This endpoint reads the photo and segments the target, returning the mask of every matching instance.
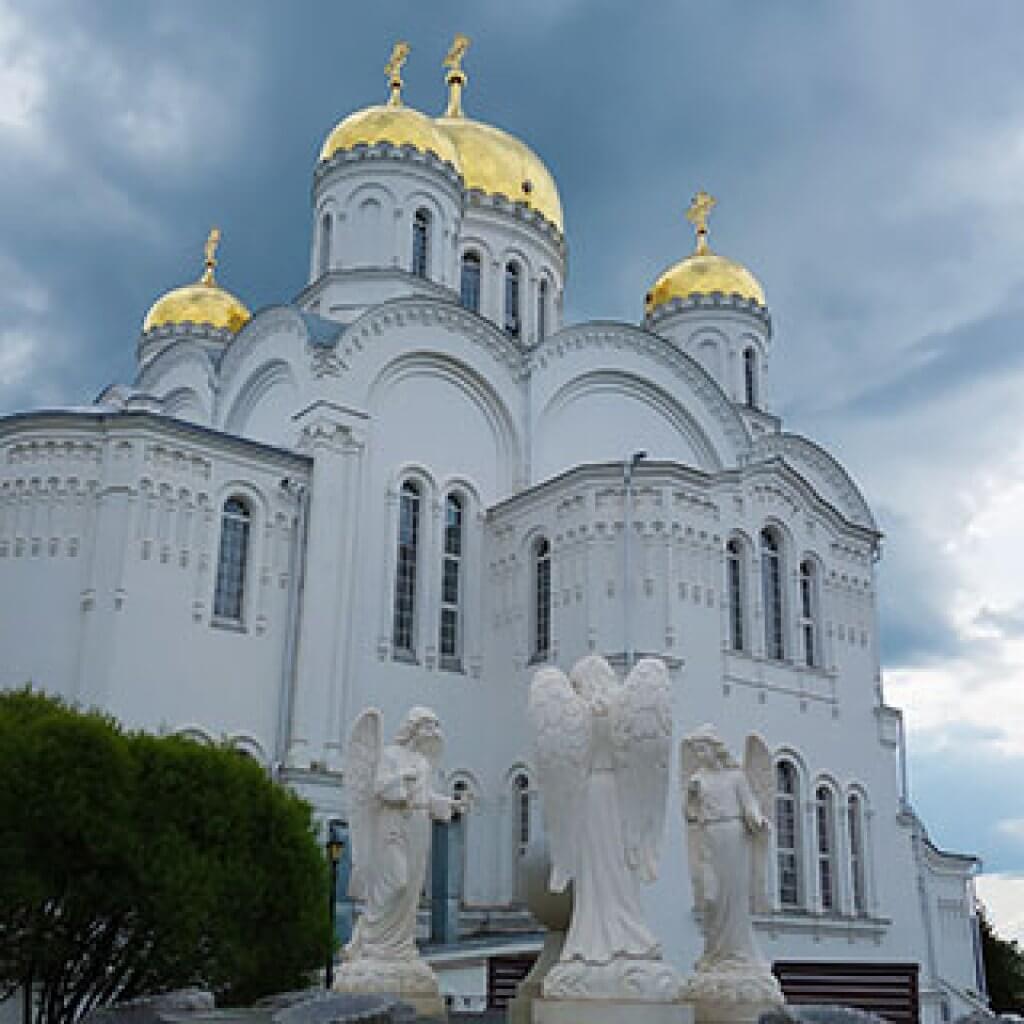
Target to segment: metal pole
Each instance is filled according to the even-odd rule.
[[[632,515],[633,494],[632,481],[634,471],[639,462],[646,457],[647,453],[641,450],[633,453],[628,459],[623,461],[624,499],[623,593],[624,647],[625,673],[631,671],[635,660],[631,632],[630,586]]]
[[[331,831],[329,842],[329,854],[331,866],[330,905],[330,945],[325,973],[327,990],[331,991],[333,987],[334,963],[334,946],[336,931],[336,912],[337,896],[338,858],[335,846],[332,823],[329,827]]]

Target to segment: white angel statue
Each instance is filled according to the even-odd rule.
[[[699,1000],[754,1003],[765,1006],[781,1005],[782,993],[756,943],[752,914],[770,910],[767,882],[771,831],[769,813],[774,801],[772,758],[763,738],[753,733],[747,737],[743,767],[734,760],[712,726],[706,725],[681,741],[683,804],[694,906],[702,915],[704,950],[684,994],[697,1000],[700,1020]]]
[[[431,822],[448,820],[462,805],[431,788],[444,744],[440,724],[433,710],[416,706],[408,712],[391,745],[381,745],[381,712],[374,707],[363,711],[354,724],[343,761],[344,783],[347,791],[352,852],[350,895],[365,902],[334,984],[335,991],[396,993],[424,1012],[434,1012],[441,1004],[435,975],[419,955],[414,940],[417,909],[425,877],[431,842]]]
[[[591,655],[576,664],[569,677],[554,667],[539,670],[530,688],[529,711],[552,864],[549,888],[558,893],[573,883],[574,910],[560,959],[543,981],[545,998],[674,1001],[681,981],[672,967],[662,961],[660,945],[643,920],[637,882],[655,880],[665,821],[672,724],[670,692],[665,664],[653,658],[640,661],[622,685],[605,659]]]

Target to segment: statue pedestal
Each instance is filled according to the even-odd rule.
[[[691,1006],[678,1002],[663,1003],[604,999],[557,999],[538,998],[533,1000],[533,1013],[532,1024],[633,1024],[694,1024],[694,1011]]]
[[[682,987],[679,997],[694,1007],[696,1024],[756,1024],[763,1013],[784,1007],[784,998],[778,982],[766,967],[758,964],[698,970]]]
[[[413,1007],[419,1017],[447,1021],[446,1005],[440,994],[437,978],[427,963],[418,958],[414,960],[394,961],[359,959],[342,963],[336,971],[333,987],[334,992],[390,995]]]
[[[602,964],[588,963],[576,960],[558,962],[550,970],[542,984],[542,997],[533,1001],[533,1024],[666,1024],[694,1024],[694,1008],[678,1000],[682,981],[673,967],[660,959],[635,959],[623,957]]]

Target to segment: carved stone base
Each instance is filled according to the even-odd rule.
[[[697,1024],[755,1024],[762,1013],[782,1007],[785,999],[778,983],[766,965],[743,963],[716,967],[700,967],[683,987],[680,995],[683,1000],[693,1004]]]
[[[595,1000],[591,999],[555,1000],[540,998],[534,1000],[532,1024],[694,1024],[694,1012],[691,1006],[677,1002],[647,1002],[623,1000]]]
[[[543,982],[542,990],[545,1000],[618,1001],[629,1003],[670,1003],[678,998],[682,980],[672,966],[660,960],[632,959],[623,957],[604,964],[590,963],[576,960],[559,962],[552,967]]]
[[[447,1020],[445,1004],[440,994],[437,978],[427,963],[417,958],[412,960],[392,961],[361,959],[343,962],[336,971],[333,987],[334,992],[361,993],[372,993],[392,995],[412,1006],[420,1017],[442,1020]]]

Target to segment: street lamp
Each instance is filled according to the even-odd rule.
[[[326,981],[326,988],[329,992],[333,986],[334,958],[334,948],[336,929],[336,917],[338,866],[344,854],[345,844],[341,823],[336,821],[330,821],[328,825],[328,832],[326,848],[330,864],[330,904],[329,902],[331,944],[328,956],[325,975]]]
[[[646,450],[638,450],[623,461],[624,502],[623,589],[624,643],[625,670],[627,674],[632,669],[635,656],[633,649],[631,633],[631,620],[629,594],[630,574],[630,548],[631,544],[633,491],[632,486],[633,476],[638,464],[648,456]]]

